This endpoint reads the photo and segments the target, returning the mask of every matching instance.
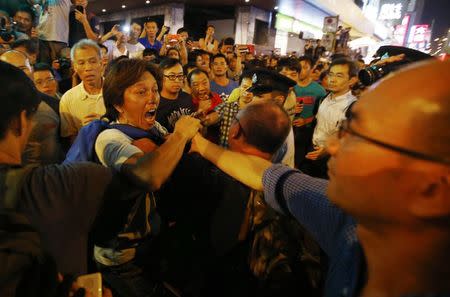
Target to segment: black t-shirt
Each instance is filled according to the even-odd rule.
[[[175,124],[180,117],[184,115],[189,115],[193,113],[196,109],[192,102],[192,96],[182,91],[180,91],[177,99],[173,100],[165,98],[161,96],[160,99],[160,103],[157,111],[156,120],[170,132],[173,132]]]
[[[55,259],[59,271],[63,273],[86,273],[87,269],[88,235],[91,231],[93,243],[106,241],[115,237],[127,221],[128,213],[135,202],[134,198],[140,190],[133,187],[126,178],[106,167],[91,163],[79,163],[63,165],[53,165],[37,167],[28,174],[23,185],[20,201],[18,205],[18,210],[24,213],[41,235],[43,246]]]

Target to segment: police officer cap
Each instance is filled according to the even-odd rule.
[[[257,95],[262,94],[269,93],[273,91],[280,91],[287,94],[290,88],[296,85],[295,81],[284,76],[274,71],[266,69],[259,69],[254,71],[253,77],[252,79],[253,85],[247,90]]]

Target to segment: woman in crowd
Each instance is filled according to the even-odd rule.
[[[158,83],[160,78],[158,70],[152,64],[142,60],[130,59],[125,59],[112,65],[105,78],[103,93],[106,110],[105,118],[110,121],[111,128],[105,130],[98,135],[95,144],[95,151],[100,162],[104,165],[125,172],[127,164],[133,164],[147,152],[153,152],[152,156],[154,160],[149,170],[155,173],[155,180],[147,193],[130,193],[130,195],[140,195],[128,218],[127,223],[120,234],[114,239],[96,245],[94,249],[94,258],[107,283],[121,296],[152,296],[162,288],[157,283],[153,282],[149,271],[145,269],[144,264],[150,256],[154,260],[152,269],[156,269],[158,261],[148,249],[150,234],[153,238],[159,232],[160,222],[159,216],[155,211],[155,201],[152,191],[158,190],[170,175],[180,159],[187,141],[186,135],[190,133],[186,131],[187,122],[197,120],[187,117],[182,117],[177,123],[173,134],[168,135],[166,130],[155,121],[156,112],[159,102]]]
[[[211,54],[217,54],[218,52],[218,44],[219,44],[218,40],[214,39],[215,27],[212,25],[208,25],[207,28],[205,37],[199,39],[199,45],[201,49],[206,51],[210,53]]]

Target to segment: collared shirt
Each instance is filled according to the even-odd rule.
[[[364,255],[356,234],[356,223],[354,219],[329,201],[326,195],[326,189],[328,185],[328,181],[303,174],[298,171],[279,164],[275,164],[264,172],[263,176],[264,196],[267,203],[277,211],[285,214],[291,213],[295,218],[314,238],[329,258],[329,265],[325,289],[325,297],[336,297],[357,296],[358,284],[366,272]]]
[[[317,124],[314,131],[313,138],[313,144],[316,146],[324,147],[326,143],[328,137],[332,135],[337,132],[340,124],[345,118],[345,114],[347,109],[351,103],[358,99],[349,92],[340,96],[333,98],[331,93],[325,98],[319,107],[318,112],[316,116]]]
[[[62,96],[60,103],[61,129],[61,136],[64,137],[73,136],[77,135],[82,126],[83,118],[90,114],[95,113],[102,115],[105,114],[106,110],[104,104],[102,93],[95,95],[88,94],[84,87],[83,82],[69,90]]]
[[[230,103],[226,102],[219,105],[214,110],[219,114],[220,124],[220,140],[219,144],[223,147],[228,148],[228,135],[232,124],[235,119],[237,114],[240,110],[239,101],[235,101]]]

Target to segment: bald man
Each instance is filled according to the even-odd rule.
[[[339,132],[328,141],[328,150],[331,156],[329,163],[330,181],[313,178],[281,165],[275,165],[253,156],[246,156],[226,151],[197,136],[193,142],[193,150],[199,152],[227,173],[253,188],[263,190],[266,201],[277,211],[292,215],[307,229],[311,232],[329,257],[330,263],[324,296],[450,296],[450,149],[450,62],[432,61],[417,65],[399,72],[384,80],[362,97],[353,107],[350,120],[344,123]],[[230,166],[230,160],[242,166]]]
[[[40,164],[42,165],[58,163],[63,160],[63,154],[59,134],[60,121],[59,112],[59,101],[55,98],[39,92],[41,102],[33,119],[34,126],[27,144],[27,146],[22,157],[23,165],[32,164]],[[22,52],[14,50],[10,50],[0,56],[0,60],[12,65],[20,69],[33,81],[33,70],[28,59],[27,55]]]
[[[12,65],[15,66],[23,71],[26,75],[32,79],[32,68],[29,60],[25,53],[15,50],[10,50],[3,53],[0,57],[0,61],[3,61]]]

